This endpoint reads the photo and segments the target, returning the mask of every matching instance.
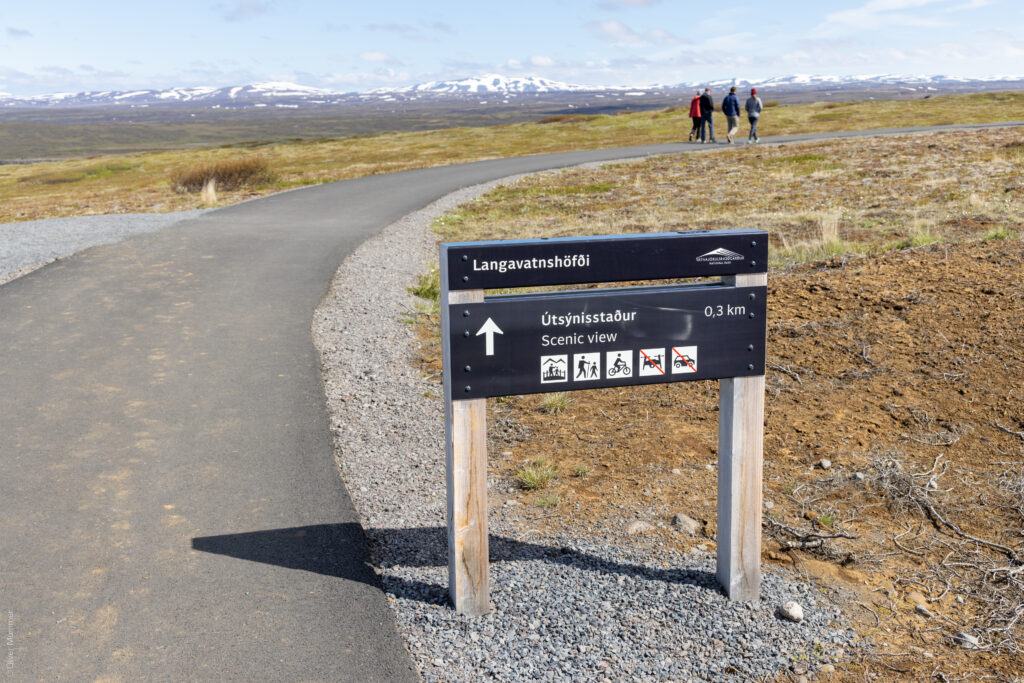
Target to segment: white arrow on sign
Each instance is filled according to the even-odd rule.
[[[485,334],[485,355],[490,356],[494,355],[494,334],[504,334],[502,332],[490,317],[489,317],[477,333],[476,336],[483,334]]]

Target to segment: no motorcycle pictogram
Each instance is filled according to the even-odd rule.
[[[441,244],[441,311],[443,336],[449,591],[456,612],[480,616],[490,611],[487,481],[486,397],[711,380],[719,380],[718,443],[718,489],[716,578],[731,600],[756,601],[760,595],[761,528],[768,235],[764,230],[694,231],[655,234],[451,243]],[[639,282],[650,284],[602,288],[550,289],[563,285]],[[658,280],[696,279],[700,281],[659,285]],[[486,290],[512,290],[505,294],[486,294]],[[514,291],[541,287],[544,291]]]
[[[640,363],[639,376],[665,375],[665,348],[657,348],[655,349],[640,349]]]

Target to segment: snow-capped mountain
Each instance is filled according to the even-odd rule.
[[[944,75],[877,74],[845,76],[795,74],[761,79],[732,79],[703,82],[682,83],[677,86],[687,88],[706,85],[721,88],[734,85],[792,90],[799,89],[835,87],[840,88],[849,87],[866,88],[874,86],[897,87],[901,86],[914,87],[933,87],[1002,82],[1017,82],[1024,81],[1024,75],[993,76],[981,78],[967,78]]]
[[[494,74],[489,74],[480,77],[455,80],[435,81],[397,89],[384,89],[372,91],[378,93],[437,93],[460,94],[509,94],[571,92],[589,92],[621,89],[601,86],[585,86],[553,81],[534,76],[512,78]]]
[[[340,92],[283,82],[271,82],[225,87],[185,87],[162,90],[106,91],[55,94],[21,97],[0,93],[0,108],[103,107],[195,107],[215,109],[276,108],[300,108],[359,103],[393,103],[453,99],[504,101],[522,97],[601,94],[636,97],[678,94],[678,91],[708,86],[718,90],[734,85],[738,87],[757,87],[773,94],[823,90],[850,90],[893,89],[938,91],[945,90],[979,90],[1001,84],[1024,84],[1024,76],[995,76],[972,79],[941,75],[931,76],[882,74],[857,76],[791,75],[760,79],[735,79],[633,87],[588,86],[558,82],[534,76],[512,77],[491,74],[457,80],[434,81],[406,87],[373,90],[368,92]]]
[[[0,93],[0,106],[67,106],[122,105],[198,104],[232,106],[253,106],[279,104],[326,104],[346,95],[328,90],[283,82],[267,82],[218,88],[210,87],[186,87],[161,90],[107,91],[93,91],[77,93],[61,93],[19,98]]]

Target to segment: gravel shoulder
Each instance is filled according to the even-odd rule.
[[[181,221],[197,217],[208,210],[194,210],[182,212],[155,214],[115,214],[46,219],[13,223],[0,224],[0,285],[27,274],[60,258],[65,258],[90,247],[117,243],[133,235],[161,230]]]
[[[857,637],[841,623],[836,597],[790,577],[765,571],[760,604],[729,603],[714,583],[714,554],[704,551],[681,554],[644,537],[604,535],[600,539],[528,529],[505,493],[509,482],[489,481],[493,613],[476,619],[459,616],[448,606],[443,418],[440,386],[422,377],[413,361],[416,339],[407,320],[416,314],[414,299],[406,289],[437,257],[430,221],[498,184],[516,180],[508,178],[453,193],[392,225],[361,246],[341,266],[314,317],[311,331],[320,354],[338,467],[364,524],[373,565],[383,584],[405,642],[424,680],[475,680],[488,676],[507,681],[562,680],[720,680],[770,677],[794,666],[812,671],[841,658]],[[159,230],[204,213],[198,211],[170,214],[133,214],[56,219],[0,225],[0,284],[90,246],[114,243],[138,233]],[[805,616],[799,624],[779,618],[776,608],[792,599],[802,604]]]
[[[494,608],[489,615],[475,619],[457,615],[448,605],[442,387],[420,376],[412,356],[417,342],[407,320],[415,314],[415,300],[406,290],[437,258],[430,221],[498,183],[492,183],[456,192],[390,226],[364,244],[342,264],[313,321],[313,337],[320,354],[338,465],[363,522],[375,565],[408,647],[424,680],[476,680],[487,677],[508,681],[561,680],[760,680],[788,670],[824,670],[858,639],[842,622],[837,604],[843,599],[788,576],[765,571],[760,604],[730,603],[716,586],[714,555],[706,550],[681,554],[642,536],[575,537],[569,530],[553,533],[527,528],[506,495],[509,483],[490,478],[491,592]],[[799,624],[780,618],[775,610],[791,599],[802,605],[805,617]]]

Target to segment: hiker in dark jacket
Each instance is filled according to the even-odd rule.
[[[729,93],[724,99],[722,103],[722,110],[726,117],[727,121],[727,139],[729,144],[733,144],[733,137],[738,131],[740,112],[740,104],[738,96],[736,94],[736,87],[732,86]]]
[[[702,118],[700,137],[702,143],[708,142],[715,143],[713,120],[714,103],[710,91],[710,87],[706,87],[700,98],[700,106]]]
[[[697,91],[691,101],[689,115],[692,120],[692,127],[689,136],[689,141],[693,141],[699,134],[701,126],[701,119],[702,119],[700,103],[700,91]]]

